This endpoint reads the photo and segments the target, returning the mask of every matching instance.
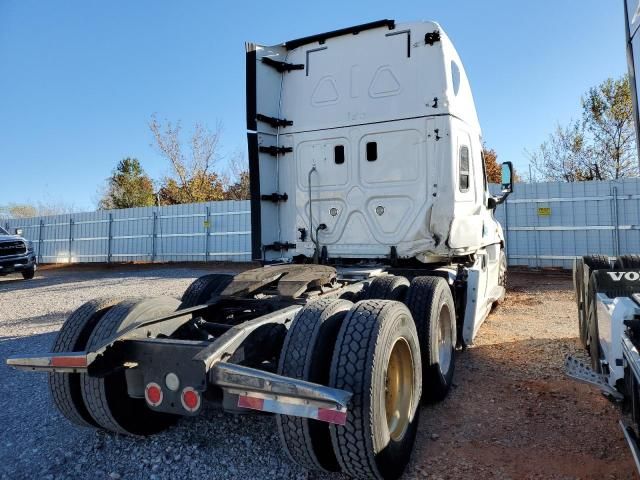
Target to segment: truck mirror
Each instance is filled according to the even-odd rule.
[[[502,193],[511,193],[513,190],[513,171],[512,162],[503,162],[501,166],[501,173]]]
[[[15,230],[15,235],[22,236],[23,232],[23,229],[17,228]]]

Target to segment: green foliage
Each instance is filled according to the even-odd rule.
[[[637,175],[635,140],[635,131],[633,123],[633,105],[629,77],[625,76],[616,80],[610,78],[596,87],[591,88],[582,100],[584,128],[591,135],[593,142],[591,153],[595,162],[599,169],[599,176],[603,178],[617,178]]]
[[[501,166],[498,164],[497,159],[498,155],[494,149],[490,149],[485,145],[483,145],[483,156],[485,164],[485,169],[487,177],[487,182],[492,183],[499,184],[501,181]]]
[[[241,170],[236,176],[236,181],[227,187],[225,198],[229,200],[245,200],[250,199],[250,181],[249,172],[246,170]]]
[[[153,182],[145,172],[137,159],[127,157],[119,162],[116,168],[107,181],[107,188],[100,202],[100,209],[116,209],[138,207],[150,206],[154,205],[155,201]]]
[[[196,172],[188,176],[183,184],[179,183],[176,179],[168,177],[164,177],[159,193],[159,197],[162,204],[167,205],[213,201],[225,199],[225,191],[223,182],[216,173]]]
[[[225,158],[233,180],[215,168],[219,161],[224,158],[220,153],[220,145],[222,126],[218,123],[213,131],[200,124],[196,123],[188,141],[184,142],[181,123],[160,122],[152,115],[149,125],[157,152],[167,161],[170,168],[169,173],[158,182],[158,189],[155,193],[153,182],[145,173],[137,159],[128,158],[122,159],[107,181],[107,188],[99,204],[102,209],[151,206],[158,202],[162,205],[170,205],[225,200],[241,200],[249,198],[249,174],[246,168],[246,163],[241,152],[236,152],[229,158]]]

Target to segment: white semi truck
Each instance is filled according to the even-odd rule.
[[[264,265],[237,275],[213,274],[198,278],[180,299],[99,299],[83,305],[66,320],[50,353],[8,359],[8,365],[28,371],[47,371],[54,403],[61,413],[75,424],[128,434],[147,435],[166,429],[179,417],[199,414],[205,399],[232,413],[257,411],[275,413],[284,453],[301,466],[364,478],[398,478],[404,470],[413,447],[421,404],[444,399],[452,383],[456,347],[470,345],[493,304],[504,297],[506,272],[503,232],[493,212],[512,190],[512,164],[503,164],[503,194],[496,198],[489,193],[482,154],[481,133],[468,80],[460,58],[443,29],[435,22],[398,23],[384,20],[268,46],[246,44],[247,119],[251,186],[253,256]]]
[[[597,386],[609,398],[620,405],[628,415],[620,424],[639,472],[640,469],[640,255],[623,255],[615,259],[602,255],[589,255],[575,260],[573,274],[579,318],[579,336],[590,358],[589,365],[571,356],[566,359],[565,368],[570,377]],[[638,79],[635,66],[640,64],[640,0],[624,0],[627,53],[634,110],[637,143],[640,149],[640,121],[638,103]]]

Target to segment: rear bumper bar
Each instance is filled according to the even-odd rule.
[[[308,418],[343,425],[346,421],[348,403],[352,396],[350,392],[279,375],[241,365],[219,362],[208,372],[208,385],[218,386],[228,393],[238,396],[238,407]],[[92,358],[95,354],[84,352],[63,353],[13,358],[7,360],[8,365],[20,370],[31,371],[44,371],[54,373],[87,373]],[[127,366],[134,369],[138,366],[134,362]],[[159,405],[154,410],[165,411]],[[195,413],[178,411],[173,413]]]
[[[162,389],[167,401],[155,405],[147,403],[150,409],[184,415],[196,414],[199,409],[183,410],[177,393],[164,388],[164,379],[169,372],[177,375],[186,386],[203,394],[210,386],[218,387],[238,400],[237,407],[310,418],[331,423],[344,424],[352,393],[229,362],[235,352],[249,335],[264,325],[284,323],[292,319],[301,307],[291,306],[231,328],[212,343],[167,339],[141,338],[140,332],[154,323],[171,319],[204,307],[193,307],[124,330],[93,352],[68,352],[8,358],[6,364],[19,370],[64,373],[81,373],[100,377],[112,371],[125,368],[129,378],[138,380],[135,384],[142,388],[152,383]],[[129,389],[130,395],[140,397],[133,390]]]
[[[66,353],[53,353],[42,355],[32,355],[20,357],[11,357],[6,360],[7,365],[19,370],[28,371],[41,371],[65,373],[86,373],[89,362],[87,352],[68,352]]]
[[[229,393],[238,395],[238,407],[309,418],[332,423],[344,425],[346,421],[348,403],[353,394],[349,392],[275,374],[229,363],[219,363],[210,372],[211,383],[219,386]]]

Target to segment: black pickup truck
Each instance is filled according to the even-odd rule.
[[[0,276],[4,276],[16,272],[22,273],[23,279],[33,279],[37,268],[37,263],[32,242],[19,235],[19,231],[14,235],[9,234],[6,230],[0,227]]]

